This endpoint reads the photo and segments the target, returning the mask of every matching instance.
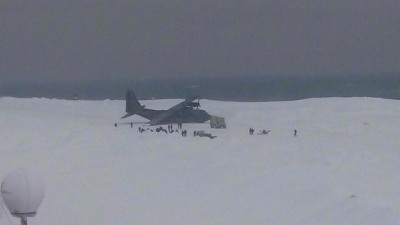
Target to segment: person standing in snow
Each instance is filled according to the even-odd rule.
[[[298,136],[297,135],[297,131],[298,130],[294,129],[294,137]]]

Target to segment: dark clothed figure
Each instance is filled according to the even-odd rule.
[[[249,129],[249,134],[252,135],[253,135],[254,131],[254,129],[252,128]]]

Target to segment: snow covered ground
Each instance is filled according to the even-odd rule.
[[[202,108],[214,115],[225,116],[228,129],[211,129],[208,124],[183,124],[188,131],[188,136],[150,132],[138,133],[138,126],[146,120],[136,116],[121,120],[125,107],[125,101],[73,101],[63,100],[0,98],[0,180],[11,170],[23,167],[39,169],[46,180],[46,195],[36,217],[28,219],[28,224],[47,225],[124,225],[128,224],[143,225],[205,225],[251,225],[268,224],[301,225],[342,224],[355,225],[400,224],[400,101],[370,98],[329,98],[282,102],[246,103],[201,100]],[[167,109],[181,100],[176,99],[143,101],[147,108]],[[2,209],[0,224],[20,224],[18,220]],[[212,139],[191,136],[194,130],[204,130],[219,137]],[[272,131],[267,135],[247,135],[251,126],[257,132],[263,129]],[[298,129],[298,137],[293,137],[293,129]],[[133,129],[125,123],[135,122]],[[119,123],[118,128],[113,127],[115,122]]]

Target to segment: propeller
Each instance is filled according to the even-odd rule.
[[[199,99],[198,97],[197,102],[192,102],[188,104],[189,106],[193,108],[196,107],[197,110],[200,106],[201,107],[199,100]]]

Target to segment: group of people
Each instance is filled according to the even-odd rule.
[[[177,125],[178,127],[178,129],[182,129],[182,123],[179,122]],[[171,126],[172,128],[172,125]]]
[[[256,134],[261,135],[265,135],[269,134],[270,130],[266,131],[268,130],[262,129],[264,130],[261,130]],[[253,135],[255,131],[254,130],[251,126],[249,129],[249,135]],[[298,136],[297,135],[297,131],[298,130],[294,129],[294,137]]]
[[[174,130],[173,125],[168,125],[168,130],[165,129],[161,126],[156,128],[155,131],[158,132],[172,133],[176,132],[179,133],[179,129],[181,129],[181,132],[180,132],[183,137],[186,137],[187,135],[187,131],[186,129],[182,130],[182,123],[178,123],[177,125],[178,127],[179,128]],[[267,130],[263,129],[258,132],[257,135],[267,135],[272,130]],[[153,129],[148,128],[146,129],[139,127],[138,129],[139,133],[142,133],[146,131],[146,130],[149,131],[153,132]],[[249,129],[249,135],[254,135],[255,130],[251,127]],[[297,136],[298,131],[295,129],[294,130],[294,137],[298,137]],[[133,126],[133,123],[131,121],[130,125],[132,129]],[[117,123],[115,123],[114,126],[117,127]],[[194,136],[196,136],[196,130],[194,133]]]
[[[184,137],[188,136],[187,135],[187,131],[185,128],[183,131],[182,129],[181,135]]]
[[[173,133],[174,131],[177,132],[179,131],[177,130],[180,129],[178,124],[178,129],[174,129],[176,130],[173,129],[173,125],[168,125],[168,132]]]
[[[270,130],[266,131],[268,130],[262,129],[264,130],[261,130],[256,134],[261,135],[265,135],[269,134]],[[249,130],[249,134],[252,135],[254,134],[255,130],[254,129],[250,127]]]
[[[175,129],[174,130],[173,125],[168,125],[167,129],[166,129],[162,126],[157,127],[155,130],[155,132],[160,133],[158,132],[163,132],[167,134],[170,133],[181,133],[182,136],[185,137],[187,136],[187,131],[185,129],[180,131],[177,129]],[[145,129],[141,127],[138,128],[139,133],[142,133],[146,131],[154,132],[154,130],[149,128]],[[178,126],[179,127],[177,128],[182,127],[182,125]]]
[[[250,127],[249,130],[249,134],[252,135],[254,134],[254,129]]]

